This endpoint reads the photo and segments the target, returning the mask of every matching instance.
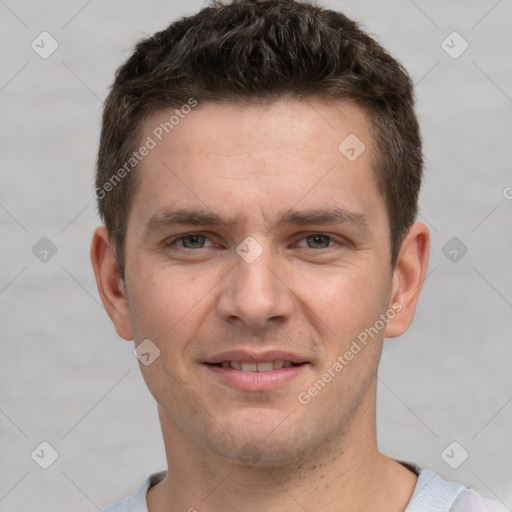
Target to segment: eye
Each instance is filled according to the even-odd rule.
[[[322,249],[332,247],[330,244],[332,241],[330,236],[320,233],[316,233],[303,238],[301,241],[305,240],[308,248],[315,249]]]
[[[184,234],[170,239],[165,242],[166,246],[174,249],[195,250],[219,246],[205,235],[198,233],[193,233],[191,234]],[[299,247],[317,250],[320,249],[328,249],[341,244],[332,240],[332,237],[323,233],[314,233],[302,238],[295,246]]]
[[[186,235],[182,235],[173,239],[169,240],[167,243],[168,246],[173,246],[178,245],[179,248],[190,249],[192,250],[197,249],[201,249],[205,247],[205,242],[210,239],[205,236],[201,234],[190,234]],[[215,245],[212,241],[211,246]]]

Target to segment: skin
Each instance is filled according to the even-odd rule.
[[[406,508],[417,480],[414,473],[378,451],[376,436],[376,375],[384,337],[397,337],[407,330],[412,320],[428,264],[429,234],[426,225],[415,222],[404,239],[395,268],[390,265],[389,223],[383,198],[378,191],[369,159],[374,145],[369,133],[369,122],[361,109],[350,103],[327,104],[283,99],[268,105],[237,106],[200,104],[142,161],[140,184],[129,212],[125,285],[121,281],[107,230],[102,226],[94,232],[91,257],[101,299],[120,336],[137,344],[149,338],[161,352],[151,365],[139,365],[146,382],[157,403],[168,461],[168,476],[147,493],[149,512],[188,510],[301,511],[375,510],[397,512]],[[308,362],[296,377],[272,390],[244,391],[221,382],[203,362],[213,354],[242,347],[255,350],[280,349],[300,354]],[[363,331],[374,324],[395,303],[402,308],[354,358],[306,405],[296,398],[314,384]],[[147,231],[148,220],[163,211],[187,207],[202,209],[239,222],[232,227],[155,224]],[[304,225],[272,225],[281,212],[338,207],[364,217],[366,222],[321,223]],[[366,150],[352,163],[337,148],[350,133],[365,143]],[[263,252],[250,264],[235,249],[249,235],[257,241]],[[160,111],[146,120],[141,140],[170,115]],[[204,237],[173,240],[175,236],[193,233]]]

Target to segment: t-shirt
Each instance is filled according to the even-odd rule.
[[[412,462],[398,461],[417,474],[418,478],[411,500],[404,512],[510,512],[508,507],[496,500],[483,497],[474,490],[458,483],[445,480],[434,471],[427,469],[423,469]],[[146,497],[147,491],[166,476],[166,471],[150,474],[132,495],[108,507],[104,512],[148,512]]]

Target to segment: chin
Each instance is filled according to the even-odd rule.
[[[321,434],[311,438],[311,429],[307,427],[307,421],[297,421],[296,416],[288,411],[270,410],[260,411],[255,414],[248,413],[238,416],[236,424],[231,423],[212,446],[212,436],[208,440],[213,451],[230,462],[253,468],[284,468],[306,458],[315,452],[322,443]],[[226,436],[226,432],[231,432],[232,436]],[[287,421],[293,417],[295,422]]]
[[[295,443],[288,443],[284,445],[281,443],[259,443],[251,441],[247,441],[235,452],[231,453],[229,458],[230,462],[246,467],[271,469],[286,468],[302,458],[304,451]]]

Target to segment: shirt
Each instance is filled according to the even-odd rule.
[[[445,480],[434,471],[421,468],[415,464],[410,462],[398,461],[402,464],[416,473],[418,478],[411,500],[404,512],[511,512],[506,506],[495,500],[483,497],[474,490],[458,483]],[[166,476],[166,471],[150,474],[132,495],[108,507],[104,512],[148,512],[146,497],[147,491]]]

